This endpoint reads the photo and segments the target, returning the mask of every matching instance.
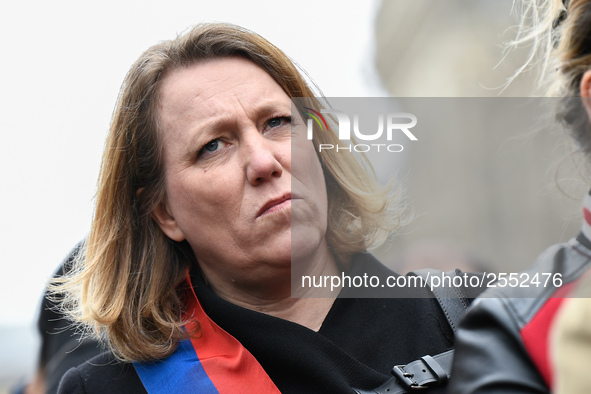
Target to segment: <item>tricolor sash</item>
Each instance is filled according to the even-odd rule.
[[[252,354],[237,340],[212,321],[203,310],[191,285],[189,273],[187,279],[190,289],[189,299],[187,307],[187,316],[191,316],[190,323],[185,324],[185,330],[189,333],[197,333],[189,338],[179,343],[175,352],[166,359],[152,362],[138,362],[133,364],[142,383],[149,394],[219,393],[223,394],[248,393],[281,393]]]

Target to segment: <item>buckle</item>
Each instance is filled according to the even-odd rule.
[[[419,390],[426,389],[429,387],[421,385],[414,379],[414,375],[405,371],[405,365],[395,365],[391,371],[401,385],[407,390]]]

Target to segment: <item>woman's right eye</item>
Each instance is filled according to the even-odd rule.
[[[212,152],[217,150],[219,145],[219,141],[217,139],[212,141],[211,141],[205,145],[203,149],[207,151]]]
[[[220,138],[212,140],[211,141],[205,144],[198,154],[198,157],[209,154],[214,153],[219,150],[226,146],[226,145]]]

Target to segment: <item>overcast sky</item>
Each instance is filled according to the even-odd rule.
[[[156,42],[174,37],[194,24],[205,21],[219,21],[235,23],[258,32],[282,49],[305,69],[327,96],[373,96],[382,94],[372,74],[373,22],[377,0],[283,1],[179,1],[118,1],[106,0],[99,2],[25,0],[21,2],[13,2],[0,13],[0,34],[2,45],[0,83],[0,183],[1,187],[0,200],[0,262],[2,266],[2,285],[0,289],[0,326],[33,324],[44,284],[70,249],[88,233],[101,154],[110,118],[121,83],[129,67],[142,51]]]

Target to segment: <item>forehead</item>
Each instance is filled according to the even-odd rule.
[[[192,114],[209,115],[219,115],[224,113],[234,106],[245,107],[277,101],[289,101],[289,97],[272,77],[263,69],[249,60],[238,57],[230,57],[203,61],[174,70],[164,77],[160,89],[158,111],[165,119],[169,114],[177,118],[181,114],[187,115],[187,111]]]

